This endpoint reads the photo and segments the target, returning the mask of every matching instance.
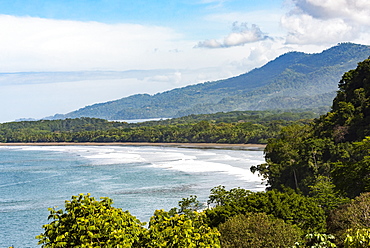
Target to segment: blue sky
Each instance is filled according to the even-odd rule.
[[[215,13],[225,13],[238,11],[245,12],[265,9],[282,8],[282,0],[266,0],[262,1],[248,0],[223,1],[181,0],[169,0],[165,1],[161,0],[152,1],[144,0],[51,0],[15,0],[11,1],[0,0],[1,13],[6,15],[27,16],[55,19],[88,21],[95,21],[107,23],[131,22],[145,24],[168,25],[168,22],[175,20],[175,23],[181,23],[190,19],[201,19],[203,15]]]
[[[0,0],[0,89],[3,94],[0,104],[10,107],[0,110],[0,121],[10,121],[18,118],[29,117],[39,118],[58,113],[66,113],[87,105],[117,99],[137,93],[155,93],[192,84],[234,76],[258,67],[288,51],[319,52],[340,42],[350,42],[369,44],[370,36],[370,1],[362,0],[177,0],[170,1],[128,0],[18,0],[10,1]]]
[[[146,25],[164,26],[180,31],[189,38],[201,38],[208,34],[223,35],[228,23],[224,23],[216,26],[211,26],[205,19],[210,16],[215,15],[226,15],[232,13],[248,13],[256,11],[267,10],[275,13],[282,12],[283,5],[281,0],[266,0],[262,1],[248,0],[225,1],[201,0],[169,0],[165,1],[161,0],[152,1],[144,0],[69,0],[62,1],[58,0],[31,0],[27,1],[23,0],[15,0],[11,2],[3,0],[0,3],[0,13],[6,15],[35,17],[60,20],[70,20],[86,22],[92,21],[110,24],[128,23]],[[246,14],[242,21],[245,22],[253,22]]]

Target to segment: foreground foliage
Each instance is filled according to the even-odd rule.
[[[348,234],[350,234],[350,236],[357,236],[353,234],[359,230],[366,229],[370,229],[370,193],[364,193],[354,199],[349,203],[341,206],[330,213],[328,220],[328,231],[333,234],[341,240],[344,240]],[[348,230],[353,230],[349,233]]]
[[[227,191],[224,187],[220,186],[212,189],[209,204],[214,203],[217,205],[211,209],[205,210],[212,226],[217,226],[226,221],[231,217],[239,214],[256,213],[265,213],[281,219],[290,224],[296,225],[307,233],[316,231],[317,232],[325,231],[326,227],[325,214],[322,208],[314,201],[310,198],[296,193],[293,191],[283,192],[279,192],[275,190],[266,192],[251,192],[238,188]]]
[[[336,244],[332,242],[335,238],[333,235],[329,234],[330,235],[318,233],[310,233],[306,235],[305,234],[304,240],[301,242],[296,242],[294,246],[291,247],[296,248],[300,248],[298,247],[307,248],[305,247],[314,248],[337,248]]]
[[[351,229],[347,230],[347,234],[346,238],[344,242],[344,247],[347,248],[363,248],[370,247],[370,230],[369,228],[367,229],[354,229],[356,230]]]
[[[275,248],[292,247],[295,243],[301,239],[302,231],[295,226],[286,223],[282,220],[267,216],[265,213],[249,213],[246,215],[237,215],[229,219],[224,223],[219,226],[219,228],[221,235],[221,243],[223,248]]]
[[[45,232],[37,236],[42,247],[107,247],[127,248],[132,247],[190,247],[220,247],[219,240],[219,233],[217,229],[208,227],[204,213],[192,212],[186,215],[172,214],[162,210],[156,210],[149,223],[149,228],[144,228],[145,223],[142,223],[128,212],[111,206],[112,200],[106,197],[101,198],[101,202],[96,200],[88,194],[81,194],[78,196],[72,196],[72,201],[66,201],[65,207],[65,211],[61,210],[50,209],[50,214],[49,218],[52,222],[43,226]]]
[[[149,223],[149,228],[145,238],[144,247],[152,248],[161,247],[186,247],[190,248],[205,247],[203,248],[210,247],[219,248],[220,246],[218,237],[220,235],[217,229],[208,227],[206,223],[206,218],[204,213],[194,212],[190,215],[181,214],[183,215],[176,214],[172,216],[170,213],[162,210],[156,210]]]
[[[50,214],[48,219],[54,220],[49,224],[44,225],[45,233],[35,237],[39,239],[39,244],[46,248],[49,247],[139,247],[140,238],[144,231],[143,224],[127,211],[125,212],[120,209],[111,206],[112,200],[108,198],[104,198],[100,201],[96,201],[94,197],[90,197],[90,194],[85,195],[81,194],[78,196],[72,196],[72,200],[65,203],[65,211],[61,210],[50,209]]]
[[[179,208],[174,208],[169,211],[157,210],[151,218],[148,227],[144,228],[142,223],[128,212],[111,206],[112,200],[105,197],[98,201],[89,195],[73,196],[71,201],[66,201],[65,210],[50,209],[50,223],[43,226],[45,232],[37,236],[42,247],[180,247],[273,247],[340,247],[366,247],[370,239],[369,233],[370,227],[370,193],[363,194],[349,203],[332,210],[326,224],[327,214],[313,197],[304,196],[293,191],[281,192],[274,190],[266,192],[253,192],[239,188],[227,190],[222,185],[212,189],[208,202],[212,207],[201,212],[193,211],[198,209],[202,206],[195,196],[184,198],[179,202]],[[333,243],[334,235],[336,244]]]

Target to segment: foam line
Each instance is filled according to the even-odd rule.
[[[216,151],[197,149],[167,148],[159,147],[135,147],[113,146],[41,146],[22,146],[18,147],[12,147],[13,149],[30,150],[38,150],[70,153],[85,159],[92,165],[107,165],[118,164],[141,163],[147,163],[149,166],[169,170],[175,170],[190,173],[196,173],[217,172],[235,176],[239,179],[250,181],[260,181],[260,178],[249,171],[250,166],[259,164],[264,162],[261,155],[262,151],[249,152],[241,151],[224,151],[220,150]]]

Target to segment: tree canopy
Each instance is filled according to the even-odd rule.
[[[90,194],[81,194],[78,196],[72,196],[72,200],[65,203],[65,211],[53,209],[49,209],[50,213],[49,218],[52,222],[43,226],[45,232],[37,237],[41,245],[46,248],[67,247],[140,247],[140,238],[143,234],[144,230],[143,225],[139,220],[128,212],[111,206],[113,202],[110,198],[103,197],[101,201],[96,201],[94,197],[90,197]]]
[[[285,186],[309,194],[319,177],[326,176],[335,186],[336,191],[350,197],[358,196],[362,192],[370,191],[369,165],[370,139],[370,87],[370,59],[359,63],[357,68],[344,74],[339,84],[340,89],[333,102],[333,106],[331,111],[317,119],[312,123],[302,126],[290,126],[283,128],[276,138],[270,140],[265,150],[266,163],[254,167],[252,171],[257,171],[264,177],[269,188],[281,190]]]
[[[65,203],[65,210],[49,209],[50,213],[48,219],[52,220],[50,223],[43,226],[45,232],[36,237],[41,245],[46,248],[66,247],[115,247],[120,248],[143,247],[153,248],[182,247],[186,248],[207,247],[219,248],[219,233],[216,228],[212,228],[207,225],[205,213],[192,212],[187,214],[172,214],[163,210],[156,210],[150,220],[148,228],[144,228],[145,223],[142,223],[128,212],[111,206],[113,202],[110,198],[102,197],[100,202],[96,200],[88,194],[81,194],[77,196],[72,196],[72,200]]]

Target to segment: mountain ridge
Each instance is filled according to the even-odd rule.
[[[113,120],[124,119],[165,118],[178,117],[191,114],[202,114],[226,111],[261,110],[283,108],[312,108],[326,106],[330,106],[335,94],[340,79],[343,73],[356,67],[357,63],[369,57],[370,53],[370,46],[350,43],[341,43],[320,53],[308,54],[301,52],[289,52],[279,56],[275,59],[270,61],[262,67],[256,68],[246,73],[226,79],[192,85],[163,92],[152,95],[146,94],[138,94],[112,101],[90,105],[63,115],[58,114],[46,119],[55,119],[87,117],[103,118]]]

